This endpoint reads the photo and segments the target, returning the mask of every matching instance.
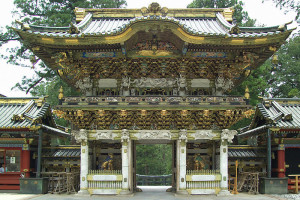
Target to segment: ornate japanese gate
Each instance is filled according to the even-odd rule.
[[[81,145],[81,193],[102,194],[116,194],[133,192],[135,187],[133,175],[133,145],[135,141],[152,140],[159,141],[164,140],[174,143],[174,186],[177,192],[188,192],[192,194],[199,194],[227,192],[227,143],[231,141],[236,132],[227,130],[233,124],[249,114],[249,92],[247,88],[245,97],[227,96],[230,91],[240,83],[257,67],[272,55],[290,34],[292,30],[287,30],[286,24],[282,26],[251,28],[239,27],[232,23],[232,9],[174,9],[162,8],[156,3],[152,3],[148,8],[136,9],[91,9],[75,8],[76,22],[68,27],[44,27],[21,24],[21,28],[16,30],[28,47],[50,67],[56,71],[70,85],[82,92],[81,97],[63,97],[63,90],[60,91],[60,104],[55,114],[72,122],[73,126],[72,134]]]

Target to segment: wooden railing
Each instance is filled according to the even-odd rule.
[[[167,186],[172,185],[172,175],[141,175],[137,174],[136,177],[137,185],[145,186],[146,185],[159,186],[163,185]]]

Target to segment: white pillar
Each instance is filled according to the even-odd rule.
[[[128,130],[124,130],[126,129],[122,130],[122,135],[121,139],[122,145],[121,151],[122,149],[121,155],[122,153],[122,173],[123,177],[122,182],[122,190],[120,194],[128,194],[130,193],[129,188],[129,182],[130,176],[129,171],[129,157],[131,145],[131,143]]]
[[[82,141],[81,144],[81,155],[80,176],[80,192],[79,190],[78,194],[88,194],[88,187],[87,176],[88,174],[89,152],[88,142],[86,141]]]
[[[221,191],[225,191],[224,190],[228,191],[228,151],[227,140],[223,140],[225,141],[221,141],[220,148],[220,169],[221,177],[222,177],[220,185],[221,187]]]
[[[187,131],[185,130],[181,130],[179,137],[179,140],[177,140],[177,166],[177,193],[186,194],[187,194],[186,187],[186,149],[187,135]]]
[[[237,133],[237,131],[233,130],[224,129],[221,133],[220,150],[220,166],[221,180],[220,184],[221,188],[219,195],[227,195],[231,193],[228,190],[228,142],[232,142],[232,140]]]

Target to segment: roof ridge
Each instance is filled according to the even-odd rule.
[[[284,110],[284,109],[278,102],[274,101],[271,102],[273,103],[271,103],[274,108],[280,113],[281,113],[281,114],[283,118],[283,120],[287,120],[288,121],[293,119],[292,116],[292,114]]]

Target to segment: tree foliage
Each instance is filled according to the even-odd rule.
[[[254,25],[256,21],[255,19],[251,19],[246,11],[243,11],[243,5],[244,5],[242,1],[234,0],[195,0],[187,6],[189,7],[187,8],[225,8],[232,7],[234,8],[234,12],[233,17],[235,20],[237,25],[239,26],[243,26],[250,27],[254,26]]]
[[[163,175],[172,174],[172,145],[160,144],[157,144],[153,145],[137,145],[136,148],[136,172],[137,174],[146,175]]]

